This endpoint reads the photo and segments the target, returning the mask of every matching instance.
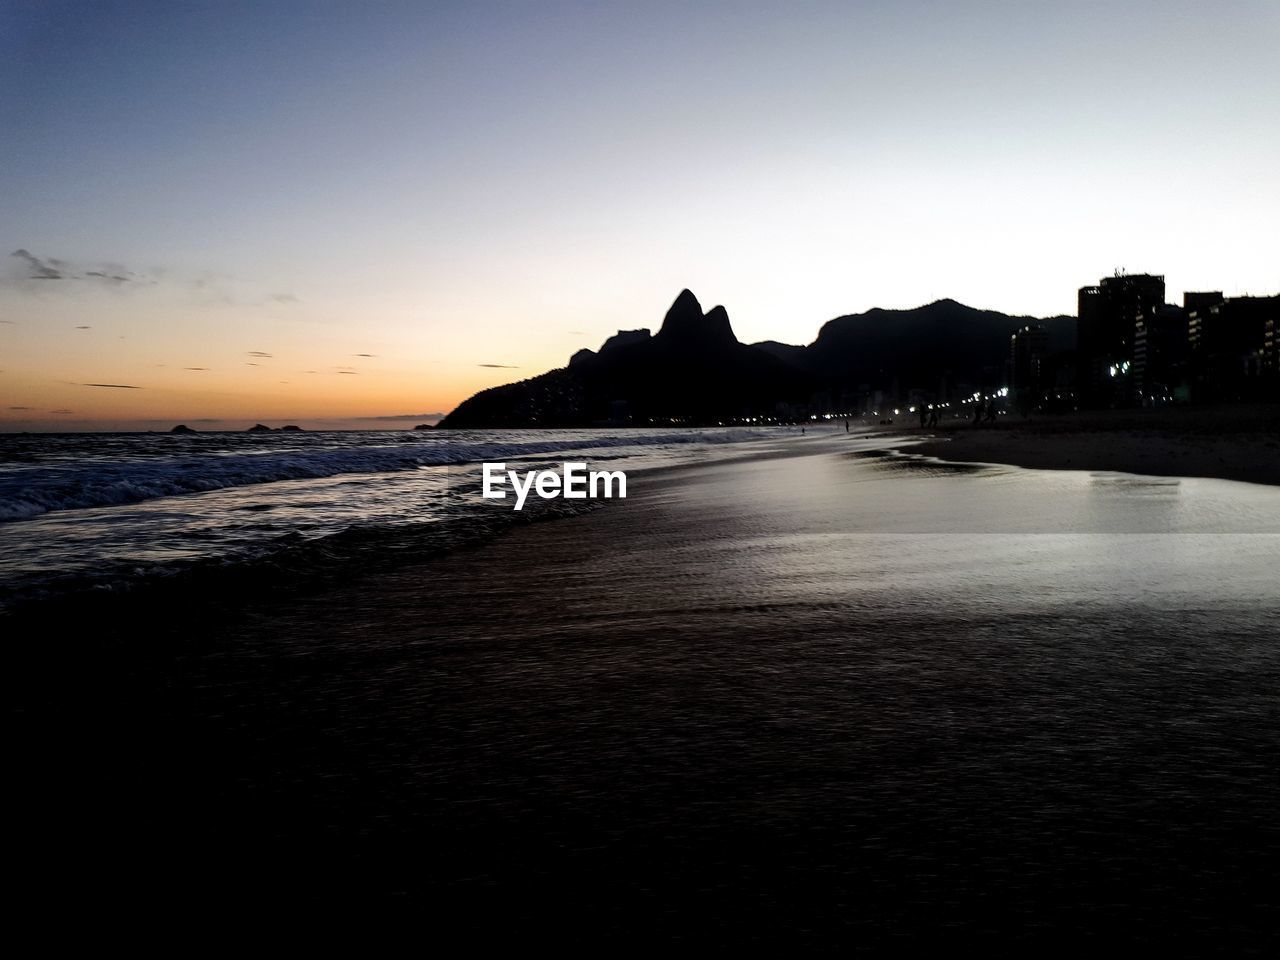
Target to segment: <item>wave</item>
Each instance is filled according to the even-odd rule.
[[[475,433],[433,434],[419,442],[328,446],[320,448],[235,452],[222,451],[195,457],[188,448],[181,457],[159,456],[137,459],[91,459],[46,466],[23,467],[0,474],[0,522],[22,521],[55,511],[114,506],[235,487],[354,474],[396,472],[575,451],[688,444],[732,443],[769,436],[765,431],[733,428],[725,430],[586,436],[558,439],[500,440]]]
[[[354,569],[364,575],[421,561],[488,540],[509,528],[589,512],[600,507],[599,501],[538,501],[522,511],[464,511],[442,515],[437,522],[408,524],[358,523],[316,537],[289,531],[204,556],[158,560],[105,558],[91,565],[62,568],[0,580],[0,624],[8,614],[44,603],[63,601],[109,603],[139,595],[148,597],[188,595],[193,603],[214,596],[243,598],[253,596],[278,598],[283,592],[311,589],[324,583],[348,582]]]

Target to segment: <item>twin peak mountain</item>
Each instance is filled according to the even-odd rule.
[[[803,347],[768,341],[753,345],[739,343],[723,305],[704,312],[695,295],[686,289],[673,301],[656,336],[647,329],[620,331],[595,351],[584,349],[574,354],[567,366],[524,381],[481,391],[461,404],[439,424],[446,428],[575,427],[612,425],[713,424],[756,417],[794,416],[806,409],[851,403],[854,394],[876,391],[936,390],[944,377],[959,382],[1003,361],[1011,333],[1027,322],[1044,322],[1061,347],[1074,331],[1074,317],[1059,317],[1044,321],[977,310],[946,299],[910,311],[873,310],[828,321],[813,344]]]

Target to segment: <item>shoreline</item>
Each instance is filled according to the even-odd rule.
[[[355,526],[315,538],[280,537],[277,548],[250,555],[204,557],[148,567],[142,564],[125,582],[107,583],[74,573],[55,579],[16,584],[0,601],[0,623],[14,623],[43,615],[63,604],[77,604],[109,618],[121,618],[150,604],[176,605],[184,602],[198,608],[236,609],[266,602],[304,596],[332,585],[358,569],[364,578],[392,574],[404,568],[480,547],[521,527],[574,517],[606,508],[610,500],[571,501],[534,499],[519,512],[498,503],[431,523],[411,525]],[[799,437],[771,436],[713,446],[718,455],[705,460],[649,464],[628,468],[628,475],[658,480],[715,464],[740,464],[817,454],[816,447],[791,443]],[[835,438],[812,438],[825,444],[823,449],[836,451]],[[479,475],[459,484],[473,483],[475,497],[479,498]],[[480,466],[481,460],[458,465],[464,469]]]
[[[1254,773],[1270,731],[1236,703],[1267,703],[1280,666],[1259,624],[1272,614],[1247,603],[1224,641],[1244,646],[1256,668],[1238,672],[1204,636],[1214,623],[1179,603],[1138,610],[1075,557],[1143,578],[1144,537],[1113,556],[1083,557],[1088,538],[1063,538],[1061,561],[1047,568],[1041,545],[1014,538],[974,567],[972,537],[892,535],[892,522],[859,523],[888,505],[861,485],[877,481],[888,498],[899,481],[817,437],[768,456],[671,467],[652,474],[636,495],[557,522],[524,524],[454,552],[387,570],[362,570],[303,595],[208,598],[209,611],[163,596],[100,619],[88,607],[26,622],[6,646],[19,816],[29,829],[15,860],[30,888],[66,897],[70,863],[76,888],[113,907],[117,900],[211,912],[261,903],[381,904],[460,934],[485,933],[498,915],[516,931],[566,939],[891,946],[903,937],[976,947],[1147,942],[1166,933],[1212,943],[1221,915],[1260,932],[1274,841],[1268,781]],[[1150,797],[1191,790],[1195,806],[1153,814]],[[1240,882],[1221,897],[1196,878],[1230,869]],[[1226,769],[1237,779],[1230,798],[1197,779]],[[119,862],[152,879],[140,887],[114,885]],[[1181,824],[1205,843],[1168,845],[1168,827]],[[1170,728],[1168,749],[1152,749],[1150,730]],[[1063,608],[1071,589],[1095,600]],[[110,784],[85,804],[85,784]]]
[[[904,453],[959,463],[1002,464],[1034,469],[1104,471],[1168,477],[1201,477],[1280,486],[1280,406],[1173,410],[1109,411],[1038,417],[1025,420],[1010,418],[979,427],[958,424],[916,434],[899,431],[909,442],[900,447]]]

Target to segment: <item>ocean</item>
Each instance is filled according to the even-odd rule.
[[[301,546],[317,549],[334,536],[374,538],[394,530],[401,544],[414,541],[442,548],[489,528],[527,518],[511,517],[510,503],[483,501],[478,495],[479,463],[501,461],[524,471],[575,459],[623,471],[695,462],[730,455],[744,444],[788,436],[785,428],[666,430],[346,431],[342,432],[21,434],[0,435],[0,604],[70,590],[123,588],[204,566],[266,561],[285,550],[302,565]],[[592,508],[592,503],[556,503],[559,513]]]

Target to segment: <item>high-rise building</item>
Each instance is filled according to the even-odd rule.
[[[1264,338],[1264,374],[1268,380],[1273,397],[1280,398],[1280,316],[1274,314],[1265,321]]]
[[[1077,326],[1081,376],[1082,398],[1088,406],[1126,406],[1130,401],[1130,371],[1133,359],[1133,342],[1137,320],[1140,315],[1152,313],[1166,301],[1164,276],[1145,274],[1125,274],[1118,272],[1114,276],[1102,278],[1098,285],[1079,288]]]
[[[1188,341],[1197,399],[1206,400],[1258,399],[1274,391],[1270,375],[1275,353],[1275,332],[1280,316],[1280,295],[1267,297],[1234,297],[1190,312],[1188,318]],[[1271,332],[1270,351],[1268,347],[1268,328]]]
[[[1044,365],[1048,355],[1048,333],[1042,325],[1033,324],[1024,326],[1010,336],[1009,389],[1018,405],[1025,409],[1031,409],[1039,404],[1044,387]]]
[[[1222,291],[1204,291],[1200,292],[1186,291],[1183,298],[1183,308],[1188,312],[1204,309],[1221,303],[1224,299]]]
[[[1133,358],[1130,376],[1134,402],[1140,406],[1153,406],[1189,399],[1187,362],[1188,356],[1188,329],[1187,310],[1168,303],[1144,310],[1136,319],[1133,346]]]

